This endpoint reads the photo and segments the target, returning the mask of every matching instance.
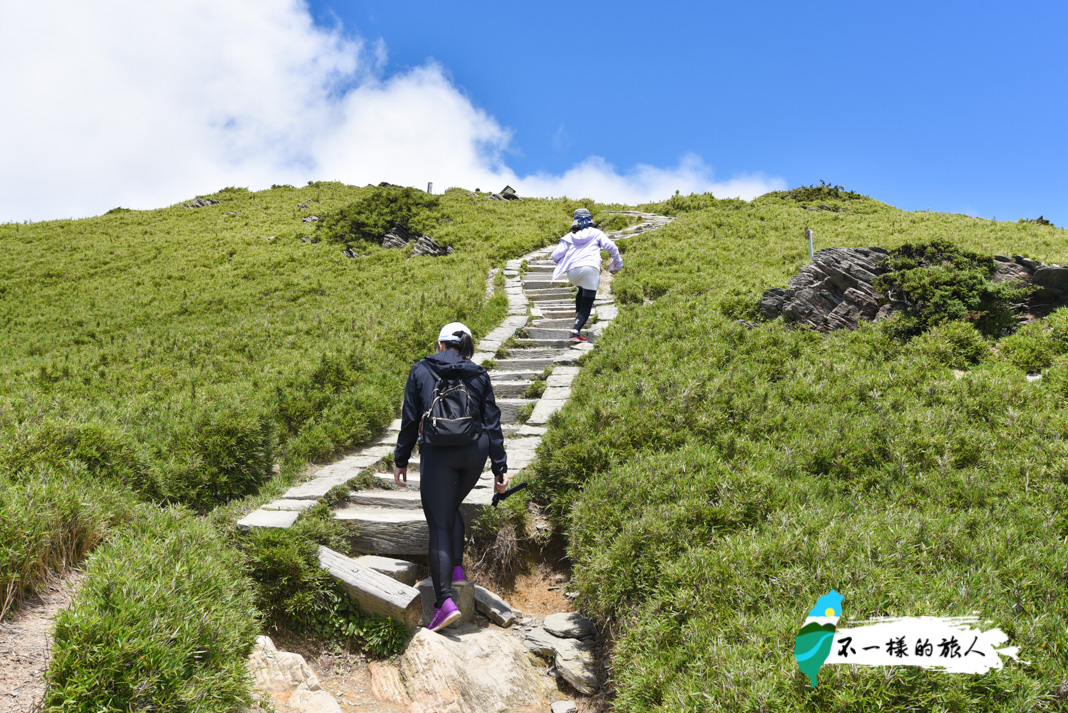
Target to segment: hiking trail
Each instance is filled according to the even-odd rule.
[[[407,488],[394,489],[392,470],[380,472],[392,454],[401,422],[397,418],[370,445],[311,473],[309,478],[286,491],[282,497],[241,518],[237,528],[289,528],[304,510],[320,502],[329,492],[371,468],[384,487],[353,491],[332,511],[335,519],[353,524],[356,534],[349,540],[353,551],[364,554],[354,558],[320,547],[320,565],[334,576],[366,611],[390,617],[414,628],[428,619],[433,598],[426,580],[416,582],[420,566],[403,558],[425,559],[429,532],[420,503],[418,450],[409,461]],[[505,263],[504,273],[508,310],[505,320],[478,342],[472,361],[488,365],[505,437],[509,477],[514,481],[532,461],[550,417],[568,401],[581,356],[595,348],[596,340],[617,316],[609,273],[604,273],[587,330],[589,342],[570,343],[569,337],[574,318],[574,289],[569,283],[550,281],[555,265],[550,258],[554,244]],[[579,692],[592,693],[597,685],[589,666],[591,643],[554,636],[531,624],[505,633],[515,620],[507,604],[490,592],[472,584],[457,589],[456,601],[464,614],[456,629],[417,632],[401,662],[403,677],[391,666],[386,674],[389,683],[379,682],[380,700],[421,710],[436,710],[436,700],[453,700],[444,710],[497,710],[528,709],[530,690],[517,690],[514,695],[497,691],[506,675],[524,678],[528,650],[550,658],[561,677]],[[429,692],[419,670],[429,668],[422,657],[467,656],[461,669],[497,666],[501,660],[512,660],[519,669],[511,674],[484,672],[485,681],[464,681],[457,690],[441,691],[450,684],[438,673]],[[460,508],[468,528],[493,498],[493,477],[488,468]],[[634,211],[612,211],[641,219],[638,224],[606,234],[615,242],[664,227],[675,218]],[[472,622],[475,608],[494,623],[479,630]],[[531,385],[543,379],[546,386],[537,398],[527,398]],[[486,294],[492,295],[496,270],[489,271]],[[540,701],[559,696],[555,691],[541,690]],[[448,654],[449,642],[469,645]],[[569,656],[579,663],[568,673]],[[529,710],[548,710],[548,703]],[[546,367],[553,367],[547,378],[542,375]],[[540,689],[543,680],[530,683]],[[472,637],[486,631],[477,642]]]

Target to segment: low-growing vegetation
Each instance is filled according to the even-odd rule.
[[[248,680],[237,664],[262,626],[300,625],[368,651],[391,652],[399,642],[396,627],[357,613],[316,575],[308,546],[327,536],[313,527],[298,527],[293,541],[232,538],[234,520],[285,489],[308,466],[368,440],[395,416],[409,366],[432,347],[439,325],[460,319],[481,335],[499,323],[507,308],[503,294],[486,298],[488,268],[558,239],[570,224],[574,200],[490,201],[458,191],[432,197],[411,189],[359,188],[328,182],[303,187],[277,186],[261,193],[227,187],[196,208],[190,202],[152,211],[117,210],[86,220],[0,225],[0,533],[0,616],[9,616],[21,598],[100,547],[73,607],[58,628],[47,706],[63,710],[142,709],[232,710],[247,692]],[[456,249],[447,258],[411,257],[409,251],[382,249],[375,242],[395,222]],[[175,584],[172,573],[149,570],[171,556],[180,574],[194,572],[202,581]],[[184,615],[171,658],[162,628]],[[218,533],[197,562],[188,562],[210,526]],[[118,597],[115,581],[125,557],[131,560]],[[303,600],[297,584],[313,585]],[[149,604],[164,591],[167,603]]]
[[[970,307],[956,319],[933,319],[917,330],[895,329],[894,320],[825,336],[777,321],[753,324],[761,291],[784,285],[808,259],[803,227],[814,229],[818,248],[832,245],[893,247],[938,241],[981,255],[1020,254],[1064,264],[1064,231],[940,214],[908,213],[842,191],[850,212],[802,210],[795,195],[771,194],[750,203],[690,195],[642,208],[680,215],[673,225],[626,243],[626,267],[612,284],[624,307],[589,355],[567,406],[554,417],[534,465],[536,497],[569,537],[580,606],[608,627],[617,711],[785,710],[1059,710],[1065,706],[1068,675],[1067,590],[1068,468],[1064,311],[999,340],[981,333]],[[1013,663],[984,675],[952,675],[931,670],[828,667],[813,692],[793,659],[793,638],[814,601],[832,588],[845,596],[843,625],[875,616],[978,616],[1003,630],[1029,664]],[[1038,369],[1045,378],[1029,383],[1024,374]]]

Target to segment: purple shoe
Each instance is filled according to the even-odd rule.
[[[430,624],[426,627],[432,631],[437,631],[446,627],[461,617],[461,613],[451,598],[447,598],[440,608],[435,608],[435,612]]]
[[[465,574],[463,568],[460,566],[456,566],[453,571],[452,578],[452,584],[462,583],[466,582]]]

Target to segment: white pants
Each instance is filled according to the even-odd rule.
[[[592,266],[580,266],[569,270],[567,274],[570,282],[577,287],[590,290],[597,291],[599,286],[600,278],[600,269]]]

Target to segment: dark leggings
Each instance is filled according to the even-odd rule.
[[[572,331],[578,333],[589,319],[595,299],[598,291],[578,287],[575,304],[577,313],[575,325]]]
[[[422,506],[429,528],[429,542],[428,563],[436,595],[435,607],[440,607],[451,595],[451,579],[454,566],[462,566],[465,540],[465,526],[459,505],[475,486],[484,469],[488,454],[488,435],[484,433],[478,442],[467,446],[448,447],[420,446],[420,489]]]

